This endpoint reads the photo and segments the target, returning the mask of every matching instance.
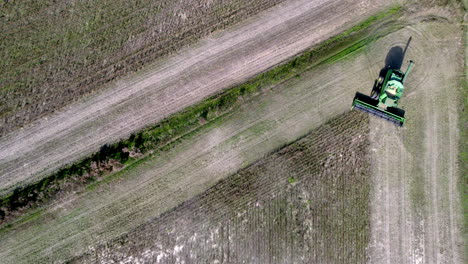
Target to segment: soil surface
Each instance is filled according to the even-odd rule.
[[[43,119],[24,129],[4,136],[0,140],[0,194],[10,191],[16,186],[36,180],[66,164],[75,161],[96,151],[104,144],[117,140],[158,121],[169,115],[195,103],[208,96],[239,83],[336,34],[379,9],[392,3],[387,1],[337,0],[318,0],[312,1],[298,0],[282,4],[246,22],[227,32],[216,34],[198,44],[198,47],[185,50],[179,55],[157,63],[145,71],[113,84],[106,89],[69,107],[63,111]]]

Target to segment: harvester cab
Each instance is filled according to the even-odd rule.
[[[398,69],[387,69],[385,76],[381,76],[376,81],[370,97],[366,95],[357,92],[352,105],[352,109],[355,108],[359,110],[367,112],[394,123],[402,127],[406,119],[404,118],[405,111],[397,107],[400,99],[404,91],[404,83],[409,73],[414,65],[414,61],[410,61],[410,63],[405,73],[404,73]]]

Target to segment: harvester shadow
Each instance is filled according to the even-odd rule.
[[[412,37],[411,36],[408,40],[406,45],[404,49],[400,46],[395,46],[391,48],[390,49],[387,54],[384,67],[380,70],[379,74],[379,78],[380,78],[384,79],[389,69],[400,69],[404,60],[407,51],[409,46],[412,39]],[[376,89],[376,87],[378,84],[378,80],[375,80],[372,90]]]

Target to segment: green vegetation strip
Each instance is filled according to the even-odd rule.
[[[4,220],[12,212],[25,207],[33,207],[46,201],[61,190],[65,182],[81,185],[87,185],[101,178],[106,171],[97,169],[104,166],[108,167],[109,161],[114,161],[128,167],[133,167],[143,159],[139,158],[131,158],[129,151],[136,151],[144,154],[152,150],[164,150],[170,147],[175,140],[201,127],[207,122],[211,122],[227,114],[244,100],[254,96],[264,88],[273,86],[287,79],[299,76],[300,73],[318,65],[332,63],[348,55],[361,49],[368,44],[392,31],[399,29],[401,26],[393,26],[387,31],[371,35],[372,26],[386,19],[398,18],[402,11],[401,7],[397,6],[376,14],[357,25],[311,49],[285,63],[259,75],[247,82],[227,90],[173,115],[129,137],[116,143],[102,146],[100,150],[91,156],[71,165],[67,166],[53,174],[35,183],[18,187],[9,194],[0,199],[0,221]]]

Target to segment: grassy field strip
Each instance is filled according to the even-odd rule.
[[[177,144],[169,151],[147,160],[141,165],[126,172],[125,181],[112,183],[98,188],[70,204],[47,213],[22,227],[18,227],[2,233],[3,238],[0,243],[1,255],[6,262],[15,259],[19,262],[27,262],[36,259],[48,260],[66,258],[84,250],[83,246],[88,245],[117,236],[136,227],[150,217],[153,217],[201,192],[218,180],[231,174],[273,150],[307,133],[327,120],[347,111],[355,91],[354,87],[360,87],[363,92],[372,86],[373,80],[368,78],[367,65],[368,58],[358,56],[351,60],[346,60],[308,72],[303,73],[300,78],[294,78],[278,87],[235,110],[230,119],[219,119],[208,127],[200,129],[197,133]],[[222,142],[209,149],[205,148],[214,138],[216,142]],[[370,59],[377,66],[383,59],[376,56]],[[231,139],[233,134],[242,140],[223,144]],[[79,213],[74,217],[66,218],[69,210]],[[265,124],[276,124],[267,131],[263,129]],[[5,243],[9,240],[14,238],[15,243]],[[41,231],[45,229],[51,229],[46,233]],[[368,82],[365,87],[361,84]]]

